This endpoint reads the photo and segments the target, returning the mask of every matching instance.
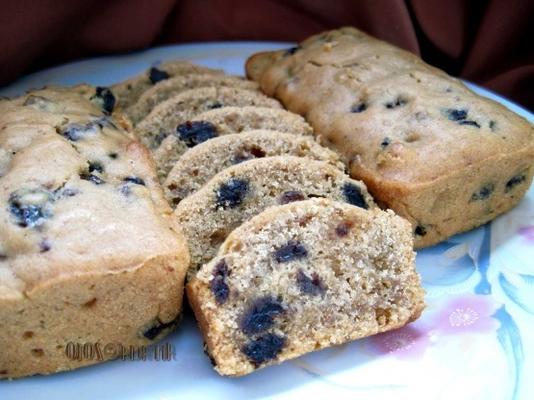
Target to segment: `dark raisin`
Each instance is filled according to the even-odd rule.
[[[252,146],[252,147],[244,149],[233,157],[232,162],[233,164],[237,164],[254,158],[261,158],[265,157],[266,154],[260,147],[256,146]]]
[[[24,228],[37,226],[42,224],[45,219],[51,216],[50,212],[46,210],[47,206],[52,200],[51,194],[41,190],[31,190],[26,192],[16,192],[11,194],[9,198],[9,211],[15,219],[17,225]]]
[[[474,127],[480,128],[480,126],[476,121],[468,120],[464,120],[457,122],[461,125],[476,126]]]
[[[216,205],[225,208],[234,208],[238,206],[242,203],[244,199],[247,194],[249,187],[249,182],[243,179],[233,178],[227,182],[221,185],[217,191],[216,189]]]
[[[102,87],[98,86],[96,89],[95,95],[90,99],[98,101],[103,111],[107,114],[111,114],[114,108],[116,101],[115,97],[110,89],[106,87]]]
[[[108,154],[109,158],[113,159],[117,159],[118,158],[118,154],[114,152],[112,152]]]
[[[506,183],[505,188],[505,192],[509,192],[511,190],[516,186],[526,181],[526,175],[524,174],[520,174],[522,175],[517,175],[513,177],[508,181]]]
[[[471,199],[469,200],[473,201],[484,200],[488,198],[493,192],[495,188],[493,184],[488,184],[484,186],[480,189],[480,190],[472,194]]]
[[[306,257],[307,257],[308,253],[306,249],[300,242],[292,240],[285,245],[276,250],[274,256],[277,262],[282,263],[288,262]]]
[[[369,207],[361,190],[360,187],[348,182],[343,185],[342,190],[345,198],[348,203],[359,207],[365,209]]]
[[[99,173],[103,173],[104,169],[101,163],[97,162],[89,162],[89,172],[91,173],[95,171]]]
[[[401,97],[397,97],[394,101],[386,103],[385,106],[388,109],[392,109],[406,105],[408,101],[405,99]]]
[[[223,107],[223,104],[221,102],[217,101],[214,102],[207,105],[207,108],[211,110],[212,109],[217,109]]]
[[[145,184],[144,180],[138,177],[132,176],[128,176],[123,179],[124,182],[131,183],[139,185],[145,186]]]
[[[317,295],[322,294],[326,291],[326,287],[320,278],[317,273],[314,272],[310,278],[302,269],[299,269],[296,277],[299,288],[302,293],[313,295]]]
[[[222,305],[228,299],[230,290],[226,282],[226,278],[229,274],[228,266],[223,258],[222,260],[215,265],[213,272],[213,278],[210,283],[210,288],[214,296],[217,303]]]
[[[286,49],[285,54],[286,55],[294,55],[299,49],[300,51],[300,46],[296,46]]]
[[[286,191],[281,194],[279,200],[279,204],[285,204],[293,202],[298,201],[304,200],[306,197],[299,191]]]
[[[159,69],[155,67],[153,67],[149,69],[149,78],[152,84],[168,79],[170,76],[167,72]]]
[[[354,225],[352,221],[343,221],[336,226],[335,231],[338,237],[343,237],[347,236],[350,230],[353,226]]]
[[[250,153],[256,158],[261,158],[265,157],[266,153],[260,147],[256,146],[252,146],[250,149]]]
[[[209,122],[201,121],[188,121],[184,123],[177,126],[177,134],[182,141],[189,147],[193,147],[200,143],[204,142],[208,140],[217,136],[217,130],[215,126]]]
[[[41,241],[40,246],[40,252],[43,253],[50,251],[51,247],[51,245],[48,240],[45,239]]]
[[[3,261],[7,259],[7,255],[0,253],[0,261]]]
[[[58,133],[67,139],[71,141],[75,142],[84,138],[97,132],[97,126],[92,123],[88,123],[84,125],[76,123],[72,123],[62,128],[56,128],[57,133]]]
[[[101,178],[96,175],[86,172],[82,172],[84,173],[80,173],[80,179],[89,181],[97,185],[99,185],[105,183]]]
[[[154,340],[164,331],[174,328],[178,324],[180,320],[182,315],[180,313],[175,319],[170,321],[166,323],[162,323],[159,318],[154,321],[149,328],[145,329],[142,333],[144,337],[150,340]]]
[[[492,120],[490,121],[489,122],[489,128],[493,131],[495,131],[496,125],[496,121]]]
[[[420,236],[425,236],[427,232],[425,227],[418,225],[415,229],[415,235]]]
[[[240,329],[247,335],[258,334],[270,328],[274,323],[274,318],[284,313],[285,311],[281,303],[270,296],[266,296],[258,299],[250,306],[244,314],[240,322]]]
[[[465,120],[467,117],[467,111],[464,109],[446,109],[445,112],[447,116],[448,119],[452,121],[458,121]]]
[[[281,351],[285,344],[285,338],[276,334],[268,333],[249,342],[243,346],[241,350],[256,367],[263,363],[274,359]]]
[[[351,113],[360,113],[366,110],[367,108],[367,107],[366,103],[362,102],[357,104],[356,104],[351,107]]]
[[[387,147],[391,144],[391,140],[387,137],[385,137],[381,143],[380,145],[383,149]]]

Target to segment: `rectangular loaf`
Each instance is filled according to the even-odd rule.
[[[474,93],[460,81],[425,63],[417,56],[369,36],[353,28],[343,28],[313,36],[296,47],[287,50],[255,54],[247,61],[246,70],[249,77],[259,82],[264,92],[280,100],[289,110],[303,115],[325,141],[344,156],[352,177],[363,180],[379,204],[392,209],[412,223],[416,247],[429,246],[457,233],[471,229],[487,222],[516,205],[528,189],[534,173],[534,127],[525,120],[497,103]]]
[[[121,119],[111,115],[115,101],[111,92],[83,85],[69,89],[51,88],[31,92],[18,98],[0,101],[0,379],[66,370],[121,356],[121,347],[148,345],[163,336],[174,327],[181,313],[183,283],[189,260],[187,246],[182,235],[172,227],[169,216],[170,210],[163,197],[148,150],[124,130]],[[79,353],[86,343],[91,353]]]

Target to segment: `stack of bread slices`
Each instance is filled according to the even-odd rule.
[[[118,103],[132,122],[134,133],[152,152],[167,200],[174,209],[173,216],[186,238],[191,256],[187,278],[188,298],[201,327],[209,354],[218,372],[225,375],[238,375],[315,350],[402,326],[418,317],[424,307],[423,292],[414,265],[413,241],[410,224],[390,211],[379,210],[362,181],[352,180],[345,172],[345,165],[337,153],[321,145],[312,128],[301,116],[284,110],[279,102],[262,94],[256,83],[196,65],[176,61],[162,64],[111,89],[118,95]]]

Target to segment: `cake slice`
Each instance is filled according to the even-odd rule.
[[[226,168],[251,159],[277,156],[282,155],[289,155],[324,161],[344,171],[345,167],[336,153],[320,145],[311,137],[269,130],[254,130],[246,132],[222,136],[204,142],[185,152],[174,165],[163,185],[167,199],[172,204],[177,204],[183,199],[198,190],[212,177]]]
[[[290,156],[278,156],[247,161],[224,170],[215,176],[199,190],[179,203],[173,214],[177,222],[181,227],[188,241],[191,255],[191,266],[187,276],[191,278],[202,264],[207,262],[216,255],[218,248],[232,230],[250,218],[268,207],[314,197],[324,197],[343,202],[347,202],[365,209],[374,207],[374,203],[363,183],[351,179],[336,167],[325,162]]]
[[[222,70],[213,69],[193,64],[186,61],[174,60],[159,64],[150,68],[141,74],[124,81],[118,83],[112,86],[112,90],[118,99],[118,105],[122,110],[126,109],[135,103],[144,92],[160,82],[175,76],[190,74],[210,74],[214,75],[223,74]]]
[[[390,211],[367,210],[347,204],[323,199],[314,199],[270,208],[234,230],[222,245],[216,257],[204,266],[186,288],[189,301],[199,322],[208,352],[217,371],[223,375],[237,376],[317,350],[400,327],[418,318],[424,307],[424,294],[415,266],[415,256],[410,224]]]
[[[149,88],[140,96],[136,103],[127,109],[126,113],[134,125],[148,115],[155,106],[172,97],[186,90],[203,87],[231,87],[252,90],[258,90],[258,84],[254,82],[235,76],[193,73],[193,74],[180,75],[160,82],[160,83]]]

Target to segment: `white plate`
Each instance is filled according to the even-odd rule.
[[[172,361],[115,361],[56,375],[0,382],[0,399],[115,399],[242,398],[429,399],[534,399],[534,205],[534,187],[527,196],[516,208],[486,225],[418,253],[417,266],[427,290],[427,309],[418,321],[400,330],[314,353],[280,365],[264,369],[245,377],[231,379],[217,376],[203,352],[201,337],[192,316],[188,315],[177,331],[164,341],[174,346],[175,355]],[[107,85],[137,73],[158,62],[169,59],[186,59],[206,66],[224,68],[228,73],[242,74],[245,59],[254,52],[290,46],[286,43],[233,42],[168,46],[134,54],[81,61],[30,75],[1,90],[2,95],[18,94],[27,89],[53,83],[67,85],[85,82],[97,85]],[[470,85],[476,92],[500,102],[532,122],[533,114],[486,90]]]

